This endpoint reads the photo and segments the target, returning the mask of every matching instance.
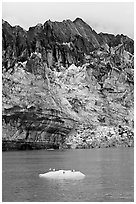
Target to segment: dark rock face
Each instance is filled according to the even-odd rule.
[[[88,25],[82,19],[78,18],[74,21],[66,20],[62,22],[55,22],[47,21],[43,24],[39,24],[34,27],[30,27],[28,32],[18,26],[13,27],[5,21],[3,21],[2,28],[2,42],[3,48],[2,52],[3,76],[3,139],[15,140],[22,139],[25,141],[43,141],[57,145],[63,145],[70,134],[74,137],[69,141],[74,141],[73,138],[78,138],[78,131],[82,137],[83,145],[92,147],[96,140],[100,147],[103,140],[103,136],[93,137],[88,138],[92,131],[97,135],[99,129],[105,132],[104,126],[115,127],[119,124],[129,126],[129,130],[133,128],[133,112],[134,70],[134,44],[133,40],[124,35],[98,34]],[[112,139],[116,141],[116,133],[115,133]],[[106,137],[108,138],[109,130],[107,128]],[[119,139],[119,144],[122,144],[123,139]],[[128,141],[133,144],[133,137],[131,137],[132,141]],[[110,142],[106,140],[107,143],[110,147]],[[84,124],[86,128],[80,127]],[[125,140],[129,139],[129,134]],[[86,145],[86,139],[89,141]]]
[[[24,30],[19,26],[12,27],[12,26],[5,21],[2,21],[2,43],[3,53],[2,51],[3,66],[8,69],[14,67],[15,63],[18,61],[25,61],[29,55],[27,47],[27,32]]]
[[[5,20],[2,25],[3,30],[2,34],[3,34],[2,42],[3,48],[3,64],[7,69],[14,66],[15,62],[18,61],[25,62],[31,55],[31,53],[36,52],[40,53],[44,62],[46,62],[49,67],[51,67],[57,63],[64,66],[68,66],[73,63],[75,64],[82,63],[84,59],[84,55],[87,54],[101,46],[106,46],[107,43],[110,46],[114,47],[118,45],[123,42],[125,44],[126,50],[133,54],[134,50],[134,44],[133,40],[123,35],[119,35],[115,36],[110,34],[104,34],[102,33],[98,34],[87,24],[82,20],[82,19],[78,18],[74,21],[68,20],[61,22],[51,22],[50,20],[45,22],[44,25],[38,24],[34,27],[30,27],[28,31],[23,30],[21,27],[17,26],[13,27],[9,25]]]
[[[124,34],[113,36],[115,35],[103,33],[100,33],[99,36],[101,36],[102,40],[103,38],[105,42],[111,47],[113,47],[118,46],[118,45],[123,43],[125,47],[125,50],[131,53],[132,54],[134,54],[134,41],[127,36],[122,35]]]

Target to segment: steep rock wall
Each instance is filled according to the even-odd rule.
[[[74,21],[67,20],[62,22],[54,22],[48,21],[43,25],[39,24],[31,28],[27,31],[18,26],[13,27],[3,20],[3,36],[2,40],[3,46],[2,56],[3,67],[3,138],[7,139],[20,139],[38,141],[46,141],[55,143],[60,145],[64,143],[69,136],[74,137],[80,134],[85,136],[90,134],[94,130],[98,132],[97,127],[117,127],[119,124],[128,127],[133,130],[133,106],[134,101],[133,97],[134,85],[134,61],[133,50],[134,52],[133,40],[123,35],[98,34],[88,25],[82,19],[78,18]]]
[[[134,50],[133,45],[134,44],[133,40],[123,35],[118,35],[116,36],[108,34],[104,34],[102,33],[98,34],[87,24],[82,20],[83,19],[78,18],[74,21],[68,20],[61,22],[51,22],[50,20],[45,22],[44,25],[38,23],[35,27],[30,27],[28,31],[26,31],[19,26],[12,27],[10,24],[3,20],[2,29],[2,33],[3,39],[2,37],[3,49],[3,65],[8,69],[14,66],[16,61],[20,61],[22,62],[27,61],[33,52],[37,52],[41,54],[43,59],[49,67],[55,66],[57,64],[65,66],[69,66],[73,63],[77,65],[84,63],[85,54],[89,54],[94,50],[100,47],[112,46],[113,47],[118,45],[123,42],[125,44],[126,50],[133,54]]]

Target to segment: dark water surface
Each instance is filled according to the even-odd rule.
[[[27,151],[5,152],[2,153],[2,161],[3,165],[2,168],[3,172],[2,179],[2,201],[5,202],[51,202],[75,202],[112,202],[116,201],[123,202],[128,201],[126,202],[134,201],[134,148],[110,148],[108,149],[104,149],[66,150],[62,151],[58,150],[50,151],[43,150]],[[86,175],[85,179],[79,181],[57,180],[59,181],[50,180],[39,178],[39,174],[48,171],[49,167],[59,169],[74,169],[79,170]]]

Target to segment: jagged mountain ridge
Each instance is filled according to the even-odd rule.
[[[19,26],[12,27],[7,22],[3,21],[3,76],[3,133],[4,137],[15,138],[34,139],[47,139],[56,143],[63,143],[68,136],[82,129],[82,135],[86,135],[86,129],[80,127],[83,125],[92,130],[98,129],[95,127],[106,126],[115,127],[121,124],[133,127],[133,54],[134,49],[133,45],[134,41],[124,35],[98,34],[88,25],[81,19],[78,18],[74,21],[67,20],[62,22],[56,22],[46,21],[44,25],[38,24],[26,31]],[[79,67],[70,66],[71,64],[80,65]],[[91,134],[89,131],[87,134]]]
[[[31,53],[37,51],[41,53],[43,58],[47,63],[49,67],[50,67],[57,63],[60,65],[61,64],[64,66],[69,66],[73,63],[76,64],[83,63],[85,53],[88,54],[92,51],[101,46],[106,46],[108,45],[113,47],[118,45],[122,42],[125,42],[126,50],[133,54],[134,51],[133,40],[123,35],[119,35],[115,36],[110,34],[104,34],[102,33],[98,34],[87,24],[86,24],[82,19],[78,18],[72,22],[71,20],[65,20],[62,22],[51,22],[50,20],[46,21],[43,25],[38,23],[35,27],[30,27],[28,31],[26,31],[19,26],[14,26],[13,28],[10,24],[3,20],[2,29],[3,29],[2,36],[2,43],[4,52],[3,53],[3,59],[4,67],[14,66],[15,62],[18,61],[25,62],[31,55]],[[7,59],[10,58],[10,60]]]

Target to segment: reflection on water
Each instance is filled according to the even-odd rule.
[[[60,150],[50,151],[41,150],[39,151],[7,152],[3,152],[3,164],[2,168],[3,172],[2,189],[2,200],[8,202],[24,201],[31,202],[41,202],[39,201],[48,202],[50,201],[55,202],[66,202],[66,201],[70,202],[74,201],[78,202],[82,201],[93,202],[109,201],[110,202],[114,201],[127,202],[133,201],[134,193],[134,187],[133,148],[124,148],[118,149],[100,149],[78,150],[72,150],[58,151]],[[66,180],[51,180],[43,178],[39,178],[39,174],[42,173],[47,172],[49,168],[62,169],[75,169],[80,171],[86,175],[85,179],[81,180],[70,181]]]

